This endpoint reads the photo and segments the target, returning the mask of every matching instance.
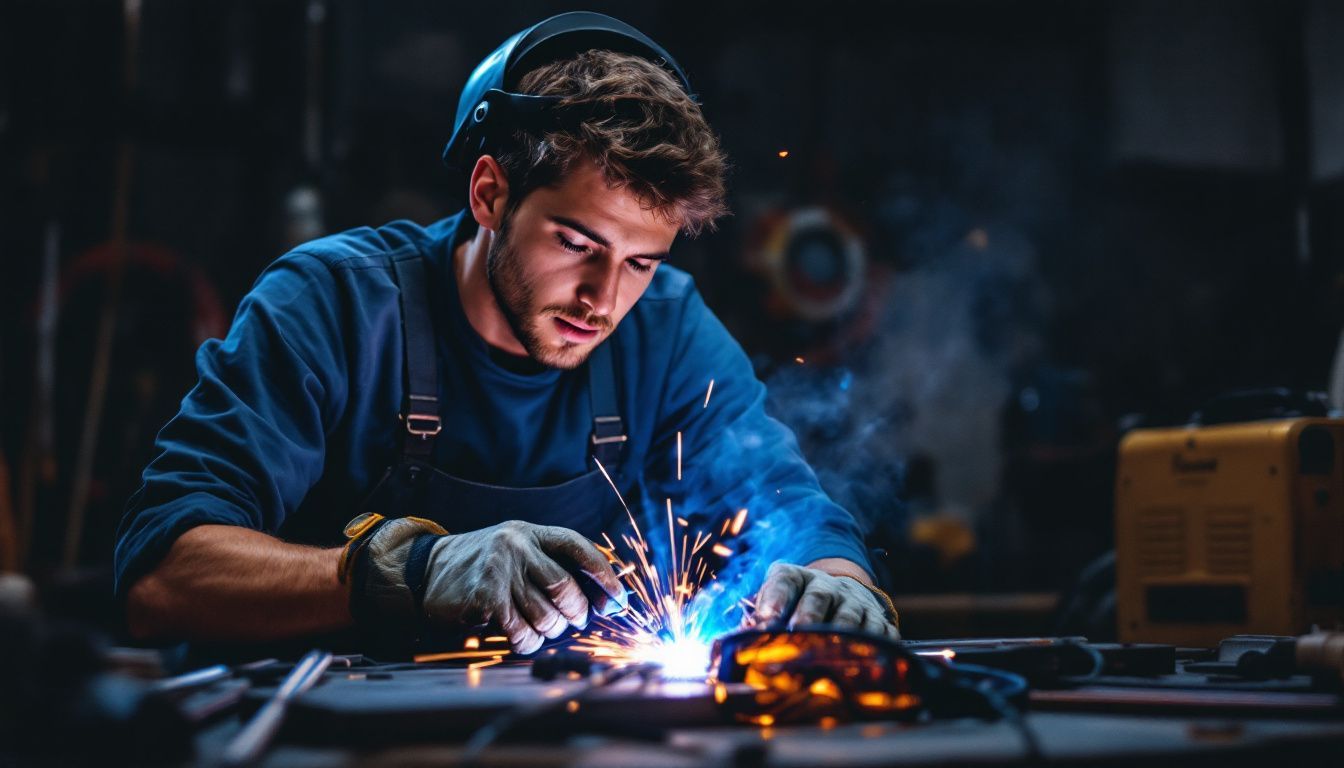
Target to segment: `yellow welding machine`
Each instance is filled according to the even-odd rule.
[[[1132,431],[1120,443],[1115,506],[1118,635],[1123,642],[1158,642],[1194,647],[1215,647],[1222,638],[1238,634],[1301,635],[1314,624],[1326,629],[1344,626],[1344,419],[1307,417]]]

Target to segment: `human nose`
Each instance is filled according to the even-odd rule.
[[[614,309],[618,292],[620,275],[619,265],[612,265],[608,259],[597,260],[591,265],[579,287],[579,300],[591,313],[604,317],[611,314]]]

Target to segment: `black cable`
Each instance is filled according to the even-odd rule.
[[[1095,648],[1089,645],[1082,643],[1071,643],[1070,647],[1076,648],[1083,651],[1092,658],[1094,665],[1092,671],[1084,675],[1074,676],[1078,679],[1090,679],[1101,675],[1104,671],[1106,662],[1104,656]]]
[[[992,668],[961,663],[950,663],[941,671],[946,676],[941,682],[949,687],[978,699],[992,714],[1008,723],[1018,734],[1023,744],[1024,762],[1034,764],[1045,761],[1036,735],[1027,722],[1022,710],[1029,690],[1026,680],[1020,675]]]
[[[1021,710],[1005,701],[998,694],[991,691],[981,691],[987,705],[996,709],[1004,721],[1015,729],[1023,743],[1024,761],[1029,764],[1036,764],[1044,761],[1044,756],[1035,733],[1026,721],[1025,717]]]

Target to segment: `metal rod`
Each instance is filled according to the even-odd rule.
[[[220,664],[190,672],[177,676],[156,681],[152,686],[154,691],[162,693],[177,692],[199,687],[230,678],[233,672],[228,666]]]
[[[286,677],[277,691],[255,714],[227,746],[222,756],[222,764],[226,766],[245,766],[256,762],[266,750],[282,724],[289,702],[294,698],[312,687],[321,677],[331,663],[333,656],[328,652],[314,650],[305,655]]]

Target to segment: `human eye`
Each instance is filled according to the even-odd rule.
[[[653,264],[643,262],[635,259],[627,259],[627,263],[631,269],[638,273],[647,273],[653,270]]]
[[[557,240],[562,248],[573,253],[587,253],[590,249],[586,246],[577,244],[569,240],[562,233],[556,233]]]

